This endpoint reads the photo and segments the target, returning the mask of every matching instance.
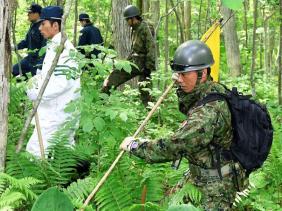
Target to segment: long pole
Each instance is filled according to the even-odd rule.
[[[35,119],[36,127],[38,138],[40,148],[41,158],[43,160],[45,159],[44,148],[42,135],[40,125],[38,113],[37,111],[35,114]]]
[[[81,211],[83,211],[85,207],[89,204],[90,201],[94,196],[99,189],[103,184],[114,168],[124,153],[126,151],[122,150],[117,157],[108,170],[104,175],[96,186],[91,193],[87,198],[84,203],[82,208]],[[164,93],[162,95],[158,100],[145,119],[136,131],[133,136],[135,138],[136,138],[138,134],[142,131],[149,120],[155,111],[159,106],[169,92],[172,88],[175,82],[174,82],[169,86],[168,86]]]

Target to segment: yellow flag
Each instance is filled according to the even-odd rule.
[[[217,21],[210,27],[206,33],[202,36],[201,41],[205,42],[208,45],[212,52],[215,63],[211,66],[211,75],[214,81],[218,82],[219,78],[219,71],[220,53],[220,23],[221,22]]]

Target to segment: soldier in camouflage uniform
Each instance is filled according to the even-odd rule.
[[[115,88],[129,80],[139,75],[139,82],[146,82],[144,86],[139,84],[140,95],[141,93],[141,100],[145,106],[151,99],[148,91],[144,91],[143,88],[151,88],[151,82],[150,80],[151,76],[151,71],[155,71],[155,44],[153,36],[154,31],[152,25],[149,25],[146,21],[141,18],[139,9],[132,5],[128,5],[124,11],[124,17],[129,25],[132,29],[132,41],[131,52],[127,59],[138,66],[138,70],[136,67],[132,66],[132,71],[129,73],[123,70],[114,70],[104,82],[103,91],[109,94],[109,91],[112,86]]]
[[[134,155],[144,159],[150,163],[155,163],[173,161],[177,160],[184,156],[189,162],[189,170],[184,174],[185,176],[171,192],[174,192],[180,189],[185,183],[189,182],[196,186],[203,194],[201,206],[204,210],[231,210],[232,204],[237,191],[242,188],[246,180],[243,168],[229,158],[223,155],[224,150],[229,149],[232,141],[232,134],[231,115],[226,101],[215,101],[204,104],[206,105],[197,106],[198,102],[211,92],[224,92],[224,88],[220,84],[213,82],[210,76],[210,67],[214,62],[212,54],[207,45],[200,41],[188,41],[179,46],[175,53],[171,66],[174,73],[174,77],[179,86],[177,93],[179,100],[179,108],[181,112],[187,115],[187,119],[171,138],[154,141],[143,139],[135,139],[131,137],[127,137],[121,144],[121,149],[128,151]],[[188,202],[190,201],[187,195],[184,201]]]

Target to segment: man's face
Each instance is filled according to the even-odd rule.
[[[184,92],[188,93],[192,92],[196,85],[196,84],[198,77],[197,71],[189,71],[191,72],[182,73],[178,73],[178,79],[176,81]]]
[[[127,23],[130,27],[133,26],[133,19],[131,18],[126,18]]]
[[[52,26],[51,23],[49,20],[45,20],[41,22],[39,29],[44,38],[47,39],[53,38],[58,32],[58,25],[55,21]]]
[[[39,14],[37,13],[29,12],[28,15],[28,19],[30,22],[34,22],[38,20],[39,18]]]
[[[86,21],[82,20],[80,21],[79,21],[81,26],[84,27],[86,25]]]

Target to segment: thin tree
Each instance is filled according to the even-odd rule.
[[[211,5],[211,1],[209,0],[207,2],[207,6],[205,18],[205,27],[204,31],[207,31],[207,29],[210,25],[210,20],[209,22],[210,18]]]
[[[191,35],[191,1],[189,0],[188,1],[184,1],[184,13],[183,11],[184,19],[184,28],[185,40],[190,40],[192,38]]]
[[[9,91],[8,78],[11,71],[11,50],[10,41],[11,13],[12,9],[16,2],[9,0],[0,0],[0,172],[4,172],[5,167],[6,151],[7,140],[8,126],[8,109]]]
[[[282,0],[280,0],[280,15],[279,19],[280,25],[280,41],[279,48],[278,65],[279,74],[278,85],[278,95],[279,105],[282,105]]]
[[[199,10],[198,21],[197,27],[198,26],[197,34],[198,40],[200,38],[201,30],[201,17],[203,2],[203,0],[200,0]]]
[[[165,30],[164,40],[165,44],[164,45],[165,63],[165,69],[164,67],[165,75],[168,71],[168,67],[169,53],[169,48],[168,35],[169,31],[168,27],[169,16],[166,16],[165,19],[165,28],[164,32]],[[167,15],[168,12],[168,0],[166,0],[165,9]],[[166,87],[166,82],[165,85]]]
[[[252,96],[254,96],[256,95],[255,88],[254,74],[256,63],[256,38],[257,20],[257,10],[258,4],[257,0],[254,0],[253,5],[253,21],[254,19],[253,26],[253,33],[252,50],[252,57],[251,64],[250,79],[252,94]]]
[[[249,6],[248,5],[248,0],[245,0],[243,4],[244,4],[244,25],[243,23],[245,34],[245,40],[244,44],[247,49],[248,45],[248,26],[247,15]]]
[[[173,0],[170,0],[171,7],[172,7],[174,12],[176,16],[176,20],[177,20],[180,32],[180,42],[183,43],[184,41],[184,34],[182,25],[183,25],[181,22],[181,20],[177,10],[174,4]]]
[[[14,48],[15,49],[13,49],[16,55],[16,57],[19,69],[19,75],[22,76],[22,70],[21,61],[22,57],[20,55],[18,51],[16,37],[16,33],[15,35],[16,29],[15,31],[16,27],[17,12],[17,8],[16,7],[13,11],[12,26],[12,37]]]
[[[158,24],[158,21],[160,17],[160,0],[153,0],[151,3],[151,8],[150,8],[152,16],[151,17],[153,23],[154,29],[156,29]],[[159,54],[159,43],[157,42],[156,31],[154,34],[154,40],[156,44],[156,50],[155,55],[156,55],[155,59],[156,58],[155,64],[157,71],[158,69],[158,61],[157,61]]]
[[[77,43],[77,28],[78,12],[78,0],[75,0],[74,3],[75,4],[74,7],[74,15],[75,13],[74,23],[73,42],[74,47],[76,47]]]

